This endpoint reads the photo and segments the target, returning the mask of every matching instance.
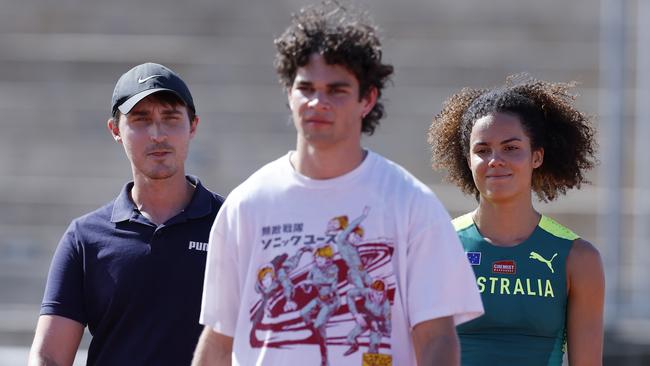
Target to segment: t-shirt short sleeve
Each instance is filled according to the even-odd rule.
[[[432,200],[421,200],[411,213],[412,230],[408,240],[407,271],[407,298],[410,323],[412,327],[423,321],[442,317],[453,316],[456,325],[478,317],[484,312],[473,272],[467,260],[457,235],[451,223],[451,219],[437,198]]]
[[[240,303],[238,252],[241,229],[237,214],[228,203],[227,199],[218,214],[212,227],[209,240],[203,292],[200,319],[201,324],[212,327],[215,331],[227,336],[234,337]]]

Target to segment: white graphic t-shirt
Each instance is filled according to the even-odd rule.
[[[223,334],[234,337],[233,365],[415,365],[410,329],[421,321],[453,315],[457,324],[478,317],[483,311],[474,277],[447,213],[431,191],[401,167],[369,151],[362,164],[353,171],[334,179],[316,180],[300,175],[291,166],[288,154],[260,169],[229,195],[217,216],[210,238],[200,322]]]

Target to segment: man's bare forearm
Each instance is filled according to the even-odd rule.
[[[416,325],[412,332],[413,339],[417,362],[417,366],[458,366],[460,363],[460,346],[452,317],[445,317],[422,322]]]
[[[431,366],[435,365],[448,366],[456,366],[460,364],[460,349],[457,337],[453,336],[451,337],[438,337],[426,347],[422,349],[418,357],[418,366]]]
[[[221,334],[216,332],[210,327],[206,325],[199,339],[192,363],[192,366],[230,366],[232,363],[232,354],[233,338]]]
[[[54,360],[48,357],[41,355],[31,353],[29,357],[28,366],[65,366],[63,365],[58,363]]]

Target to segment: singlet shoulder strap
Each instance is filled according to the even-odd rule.
[[[473,225],[474,223],[472,218],[471,213],[467,213],[452,220],[452,223],[456,231],[460,231],[469,227]]]
[[[564,226],[558,223],[554,220],[544,215],[543,214],[539,224],[539,227],[553,235],[560,238],[568,240],[576,240],[580,237],[572,231]]]

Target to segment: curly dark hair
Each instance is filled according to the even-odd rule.
[[[532,189],[541,201],[554,200],[560,194],[565,194],[567,189],[580,188],[582,183],[588,183],[584,175],[586,170],[591,169],[597,162],[595,155],[596,146],[595,131],[588,116],[575,108],[574,103],[576,96],[570,93],[570,89],[574,88],[576,83],[555,83],[534,79],[525,74],[510,75],[503,86],[486,89],[464,88],[444,102],[442,111],[434,117],[428,133],[428,141],[432,147],[433,168],[446,168],[448,172],[447,180],[458,185],[465,194],[472,194],[478,199],[480,194],[475,185],[468,163],[470,134],[474,124],[478,119],[493,113],[508,113],[518,117],[533,149],[544,148],[543,164],[532,172]]]
[[[367,15],[347,8],[337,2],[329,1],[315,6],[303,8],[296,14],[292,15],[293,21],[283,34],[274,41],[277,50],[275,62],[275,67],[281,83],[287,90],[292,86],[298,68],[307,65],[312,54],[317,53],[322,55],[329,65],[342,65],[355,75],[359,83],[359,101],[374,87],[377,91],[377,102],[372,110],[363,118],[361,131],[371,136],[385,113],[383,104],[380,100],[383,89],[394,69],[392,65],[382,63],[382,50],[377,27],[372,24]]]

